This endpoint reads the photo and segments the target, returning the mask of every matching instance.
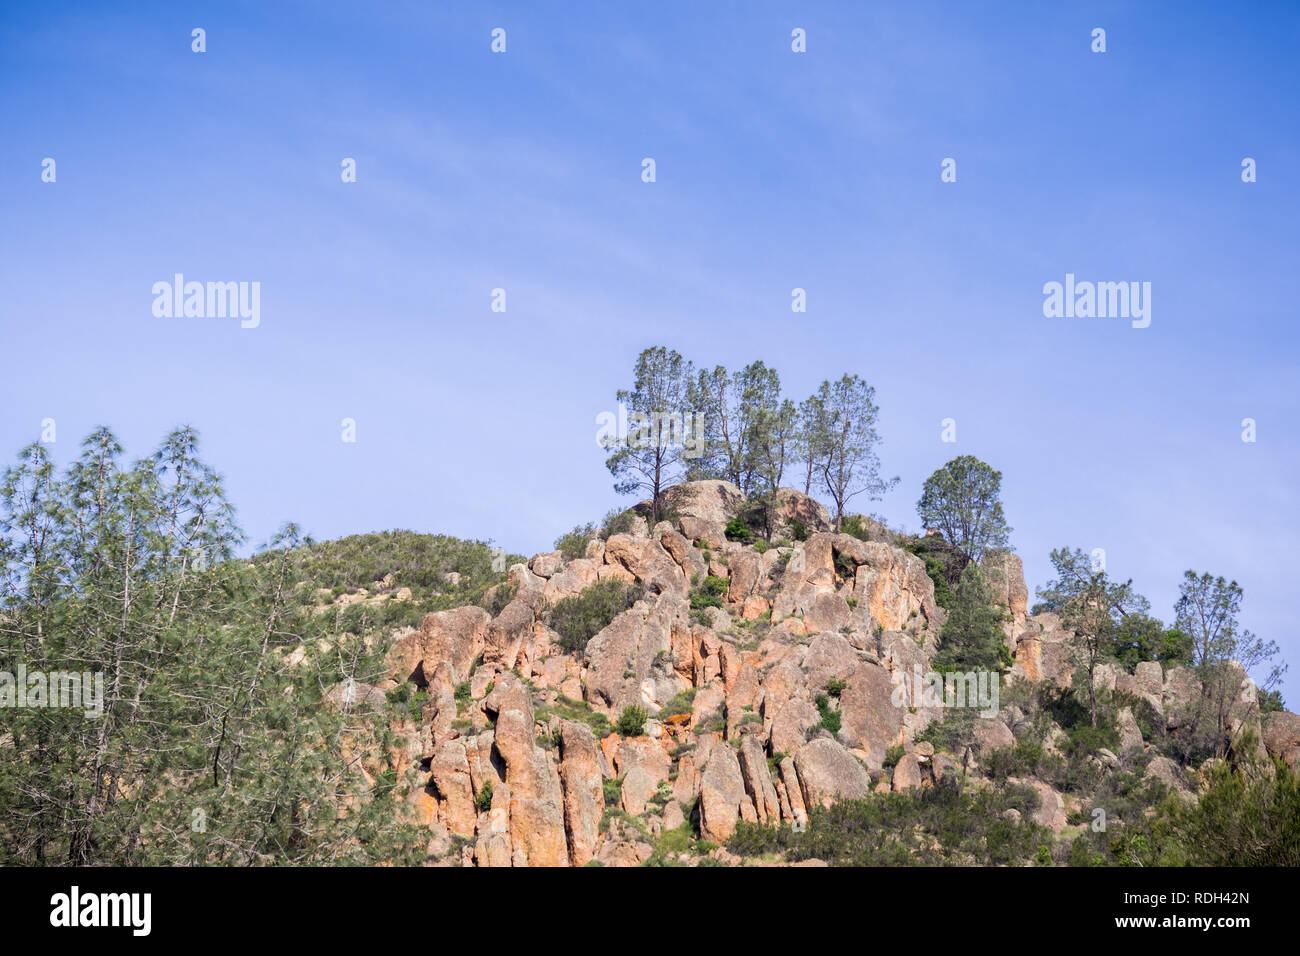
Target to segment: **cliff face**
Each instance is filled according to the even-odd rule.
[[[917,694],[916,675],[928,673],[945,619],[923,561],[873,530],[872,541],[830,531],[824,508],[794,491],[782,491],[782,522],[796,518],[807,539],[763,550],[727,540],[723,528],[745,502],[738,490],[724,482],[702,482],[670,490],[670,521],[632,520],[630,531],[589,542],[585,556],[566,560],[556,551],[514,566],[496,598],[511,597],[495,616],[475,606],[437,612],[393,642],[381,691],[408,681],[428,694],[419,720],[398,725],[397,767],[406,777],[413,817],[429,828],[431,863],[481,865],[635,865],[652,855],[652,839],[685,826],[692,837],[721,844],[741,822],[805,824],[810,809],[883,791],[935,786],[995,751],[1014,745],[1029,721],[1012,702],[979,708],[970,751],[948,754],[917,736],[945,714],[944,702]],[[997,600],[1006,607],[1006,636],[1015,664],[1000,686],[1069,682],[1074,669],[1065,633],[1054,615],[1029,616],[1021,561],[1010,554],[985,561]],[[546,622],[549,607],[609,578],[639,586],[643,595],[572,655]],[[1180,713],[1202,690],[1190,672],[1148,661],[1131,674],[1107,664],[1096,675],[1103,689],[1128,693],[1176,729]],[[1254,686],[1244,674],[1230,716],[1235,737],[1249,730],[1293,763],[1300,749],[1295,715],[1274,715],[1262,726],[1254,705]],[[1034,821],[1057,832],[1065,829],[1071,800],[1043,781],[1028,780],[1041,796]],[[1121,752],[1137,755],[1147,746],[1132,707],[1120,709]],[[1159,756],[1145,770],[1179,792],[1194,788],[1185,771]],[[633,705],[648,714],[640,736],[622,736],[608,726]],[[707,577],[721,579],[719,607],[692,608],[691,597]],[[1102,766],[1128,758],[1104,749],[1094,758]]]

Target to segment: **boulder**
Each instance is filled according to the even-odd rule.
[[[624,777],[621,789],[621,799],[622,809],[634,816],[639,816],[645,812],[647,804],[657,791],[658,781],[648,770],[641,766],[634,766]]]
[[[744,620],[755,620],[770,612],[771,606],[767,598],[760,595],[751,595],[743,601],[740,617]]]
[[[502,783],[494,786],[490,809],[479,816],[477,827],[478,836],[474,851],[475,862],[481,867],[511,867],[514,861],[510,830],[511,812],[511,795],[508,786]]]
[[[385,657],[384,668],[386,678],[394,685],[410,680],[423,686],[424,678],[420,665],[423,657],[419,631],[413,628],[409,628],[395,638]],[[305,657],[305,649],[299,648],[286,660],[291,666],[301,662]]]
[[[741,603],[756,590],[759,584],[762,572],[761,556],[753,550],[744,550],[733,554],[729,562],[729,585],[726,600],[731,603]]]
[[[804,745],[793,758],[805,805],[828,807],[837,800],[864,798],[871,792],[870,778],[865,768],[838,743],[829,737],[820,737]]]
[[[1300,715],[1285,711],[1278,711],[1264,715],[1262,723],[1262,732],[1263,742],[1269,755],[1282,758],[1292,770],[1296,770],[1300,761]]]
[[[998,551],[986,555],[980,565],[993,593],[995,601],[1007,609],[1008,618],[1003,625],[1009,649],[1013,647],[1017,636],[1024,631],[1028,620],[1028,590],[1024,576],[1023,564],[1020,557],[1010,552]]]
[[[705,839],[721,844],[733,834],[738,820],[757,821],[757,814],[747,792],[737,756],[730,746],[722,744],[713,747],[700,778],[699,806],[701,834]]]
[[[825,532],[831,529],[831,520],[828,509],[811,497],[791,488],[779,488],[775,494],[773,503],[776,532],[777,537],[793,537],[796,522],[800,522],[807,533]]]
[[[851,610],[845,598],[838,593],[822,592],[814,595],[805,605],[803,611],[803,623],[808,634],[824,633],[837,634],[842,630],[850,628],[853,622]]]
[[[915,754],[905,753],[900,759],[894,770],[891,783],[891,787],[894,792],[900,792],[907,789],[917,788],[921,786],[922,780],[919,762]]]
[[[1166,719],[1167,727],[1172,730],[1183,726],[1192,721],[1202,705],[1202,684],[1193,671],[1184,666],[1173,666],[1165,673],[1162,691],[1162,712]]]
[[[798,825],[802,826],[806,825],[808,818],[807,811],[794,762],[791,757],[784,757],[778,765],[782,790],[786,797],[789,807],[791,820]]]
[[[467,681],[474,662],[484,650],[491,616],[484,609],[474,606],[466,606],[428,614],[422,619],[417,638],[422,666],[422,682],[426,682],[439,662],[446,661],[450,664],[454,680],[457,684]]]
[[[543,590],[543,595],[547,603],[552,605],[565,598],[577,595],[598,580],[599,570],[603,565],[603,552],[601,559],[581,558],[572,560],[547,580]]]
[[[460,740],[449,740],[440,745],[430,762],[431,779],[430,784],[438,809],[438,818],[453,833],[465,836],[473,836],[478,815],[475,806],[475,793],[472,786],[465,746]]]
[[[546,579],[551,578],[560,568],[563,563],[563,558],[559,551],[541,553],[533,556],[528,563],[528,568],[533,574]]]
[[[1062,627],[1059,617],[1052,613],[1041,613],[1030,618],[1027,627],[1018,637],[1014,651],[1013,676],[1026,678],[1032,681],[1051,681],[1060,686],[1069,687],[1076,664],[1071,649],[1069,633]]]
[[[742,740],[739,755],[739,762],[746,790],[754,804],[759,823],[777,823],[780,819],[780,805],[762,746],[755,736],[745,736]]]
[[[863,630],[869,632],[879,627],[888,630],[903,630],[912,625],[919,628],[923,625],[936,632],[945,616],[934,599],[934,587],[921,558],[894,546],[879,542],[862,542],[846,534],[835,537],[836,549],[857,564],[850,596],[856,600],[855,614]]]
[[[904,720],[908,712],[907,706],[900,706],[889,672],[882,666],[865,661],[860,663],[849,678],[840,698],[841,734],[850,744],[868,752],[868,765],[874,770],[882,768],[887,749],[901,742]]]
[[[1162,696],[1164,683],[1163,670],[1159,662],[1155,661],[1141,661],[1136,666],[1134,675],[1138,685],[1138,693],[1158,698]]]
[[[513,669],[526,652],[526,646],[533,635],[537,609],[541,606],[539,589],[535,594],[521,594],[507,604],[498,616],[489,623],[483,649],[483,664],[494,664],[505,670]]]
[[[560,731],[560,776],[562,791],[564,823],[567,836],[570,864],[583,867],[594,856],[599,840],[599,826],[604,810],[603,788],[599,752],[594,734],[586,724],[570,721],[562,721]]]
[[[821,715],[811,700],[797,699],[786,703],[772,720],[770,732],[770,746],[774,754],[784,753],[793,754],[805,743],[808,730],[821,722]]]
[[[685,595],[689,589],[689,583],[682,568],[657,540],[649,538],[637,538],[624,534],[610,535],[605,544],[605,564],[624,569],[651,594],[670,594]]]
[[[1130,707],[1124,707],[1119,709],[1117,717],[1117,724],[1120,738],[1119,745],[1121,753],[1136,750],[1141,750],[1144,742],[1140,727]]]
[[[1034,778],[1021,779],[1009,776],[1008,781],[1013,784],[1030,786],[1039,794],[1039,807],[1033,812],[1033,819],[1036,824],[1050,829],[1055,833],[1059,833],[1068,825],[1063,795],[1048,784]]]
[[[859,665],[858,654],[844,637],[837,633],[822,633],[811,640],[804,658],[803,666],[807,674],[807,686],[814,695],[823,692],[827,682],[833,679],[847,681],[854,673]]]
[[[1015,746],[1016,741],[1014,736],[1004,723],[996,718],[977,718],[974,723],[974,736],[981,752],[981,759],[991,751]]]
[[[669,527],[657,536],[664,549],[682,570],[688,582],[705,576],[709,570],[701,552],[683,535]]]
[[[607,746],[614,774],[618,776],[626,776],[634,769],[639,768],[645,771],[650,778],[654,787],[672,774],[672,759],[659,741],[646,736],[622,738],[612,734],[601,743]]]
[[[703,480],[677,484],[664,489],[661,494],[663,512],[676,516],[678,521],[687,518],[693,518],[711,525],[723,527],[731,520],[738,516],[747,499],[737,486],[725,480]],[[650,502],[644,500],[638,508],[648,509]],[[688,537],[692,536],[683,529],[683,533]]]
[[[544,751],[537,746],[531,701],[527,688],[519,681],[499,684],[482,704],[485,710],[496,710],[493,744],[505,766],[505,782],[510,791],[509,824],[512,864],[518,866],[555,866],[568,864],[567,838],[564,823],[560,782]]]
[[[345,713],[369,713],[380,714],[387,710],[388,703],[386,693],[374,685],[348,678],[336,684],[323,695],[324,702]]]
[[[586,666],[585,699],[594,706],[603,708],[616,715],[629,705],[642,706],[652,713],[657,712],[673,695],[689,686],[675,670],[674,635],[686,642],[690,633],[689,607],[683,599],[664,597],[652,605],[641,602],[619,615],[588,642],[584,654]]]
[[[1179,794],[1185,794],[1190,792],[1191,788],[1186,775],[1178,764],[1170,758],[1163,756],[1156,756],[1148,765],[1144,776],[1149,779],[1157,780],[1166,785]]]
[[[428,685],[428,699],[422,708],[421,715],[422,731],[428,743],[428,753],[443,741],[457,736],[452,726],[458,715],[458,709],[454,694],[455,686],[451,663],[444,661],[439,663],[432,673]]]

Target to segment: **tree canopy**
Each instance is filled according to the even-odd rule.
[[[974,456],[958,456],[935,471],[925,482],[916,509],[925,527],[937,528],[966,561],[979,561],[990,551],[1005,550],[1008,546],[1011,529],[1006,522],[1000,497],[1002,474]]]

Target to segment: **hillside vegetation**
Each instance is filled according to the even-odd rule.
[[[660,487],[653,498],[562,535],[554,550],[523,559],[478,542],[394,530],[315,543],[291,524],[248,559],[219,475],[201,460],[192,430],[170,434],[154,455],[128,466],[112,433],[97,429],[62,475],[39,444],[28,447],[0,483],[0,673],[0,717],[0,864],[187,864],[666,865],[830,864],[837,865],[1300,865],[1300,720],[1269,685],[1280,671],[1275,645],[1239,628],[1240,585],[1188,571],[1172,624],[1155,619],[1142,595],[1075,548],[1052,553],[1056,575],[1031,609],[1019,559],[1007,549],[997,472],[975,458],[955,459],[927,480],[918,509],[930,531],[909,536],[865,515],[830,511],[798,489],[707,478]],[[18,695],[14,675],[73,671],[103,677],[97,711]]]

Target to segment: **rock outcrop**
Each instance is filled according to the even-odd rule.
[[[765,550],[726,540],[726,524],[745,510],[745,498],[733,484],[712,480],[667,489],[660,523],[633,522],[630,531],[591,541],[580,558],[547,551],[511,568],[499,614],[469,606],[427,615],[418,628],[395,634],[379,685],[339,685],[326,696],[333,706],[378,708],[392,689],[405,682],[424,693],[418,719],[403,728],[404,766],[423,778],[410,797],[416,820],[430,828],[432,846],[460,848],[456,861],[471,865],[638,865],[654,854],[656,837],[686,826],[701,840],[723,845],[742,823],[805,826],[812,811],[890,790],[902,794],[939,786],[989,786],[979,765],[1043,728],[1026,715],[1024,701],[975,717],[968,749],[943,750],[922,734],[945,714],[943,701],[925,701],[916,682],[929,671],[946,619],[923,561],[894,543],[895,535],[875,522],[857,521],[869,540],[831,532],[825,508],[788,488],[776,496],[779,527],[808,533],[805,541],[775,538]],[[1105,769],[1139,767],[1186,798],[1192,791],[1187,772],[1164,756],[1147,757],[1143,728],[1180,733],[1203,690],[1189,669],[1143,662],[1131,673],[1111,664],[1096,669],[1097,689],[1120,697],[1118,742],[1091,759]],[[1077,666],[1068,632],[1054,613],[1031,614],[1020,559],[1000,552],[982,562],[996,600],[1006,611],[1005,634],[1015,664],[1005,680],[1069,684]],[[578,653],[565,653],[548,615],[556,603],[610,578],[634,584],[640,598],[592,636]],[[1300,717],[1285,712],[1259,716],[1254,687],[1242,672],[1229,706],[1233,734],[1256,729],[1268,752],[1294,767],[1300,758]],[[1066,829],[1066,798],[1043,780],[1027,776],[1014,779],[1039,794],[1032,821],[1058,834]],[[626,708],[636,706],[648,717],[637,737],[609,730]],[[1067,741],[1053,724],[1041,741],[1045,754],[1059,758]],[[724,580],[704,601],[697,600],[706,575]]]

